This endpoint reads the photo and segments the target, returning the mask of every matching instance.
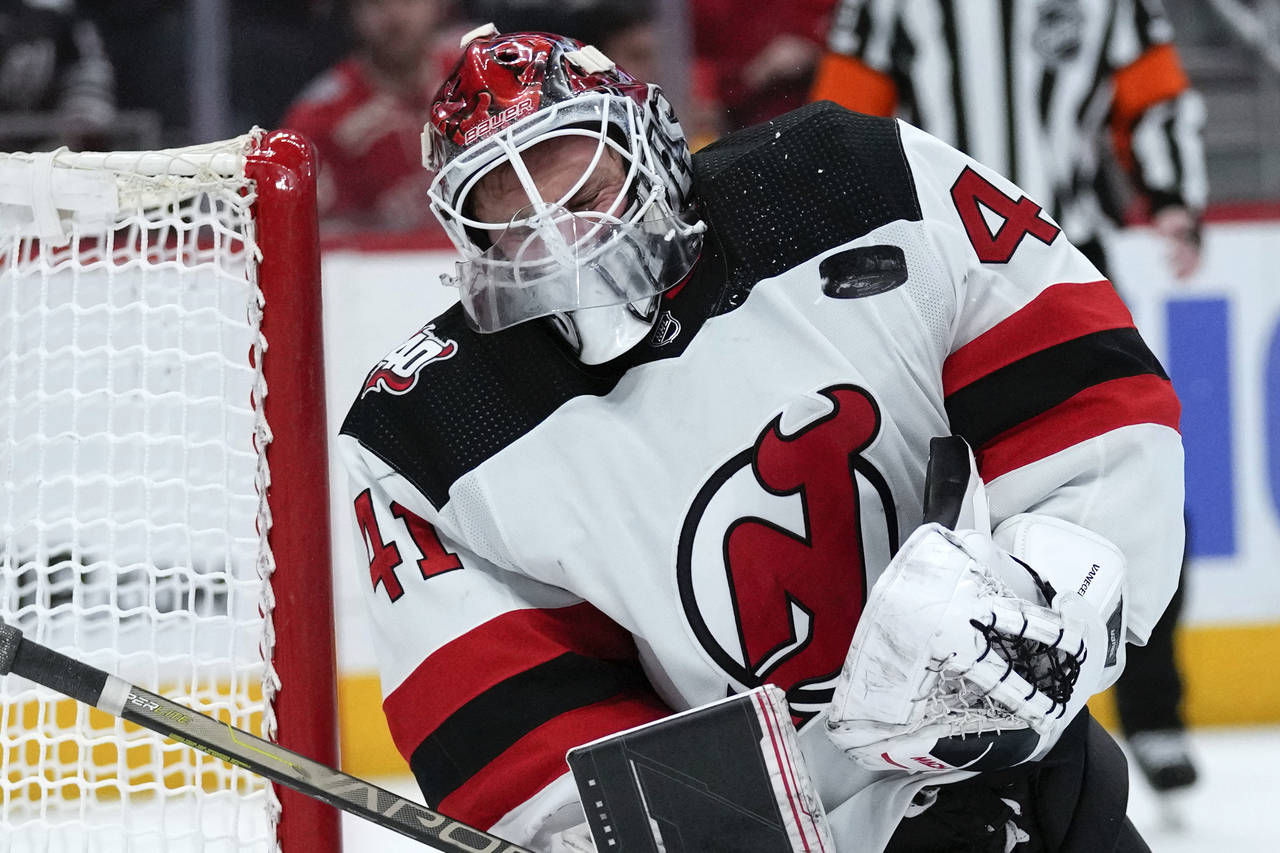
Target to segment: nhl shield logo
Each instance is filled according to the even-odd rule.
[[[362,398],[371,392],[382,391],[395,395],[404,395],[416,386],[420,372],[429,364],[451,358],[457,351],[457,343],[450,339],[442,339],[434,334],[434,324],[428,324],[381,360],[370,373],[365,381],[361,394]]]
[[[1041,0],[1037,10],[1037,21],[1032,37],[1032,44],[1048,66],[1054,66],[1070,61],[1078,55],[1085,37],[1086,19],[1079,0]]]

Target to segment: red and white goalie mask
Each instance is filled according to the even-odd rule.
[[[432,209],[463,256],[454,273],[441,278],[457,288],[469,324],[479,332],[495,332],[534,318],[550,317],[585,363],[601,363],[623,354],[647,335],[657,314],[658,296],[687,276],[700,251],[704,227],[690,208],[691,158],[682,130],[659,87],[634,80],[595,48],[566,37],[532,31],[500,35],[490,26],[464,37],[464,55],[437,94],[423,135],[424,165],[436,172],[429,193]]]

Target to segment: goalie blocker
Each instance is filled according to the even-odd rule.
[[[782,690],[767,685],[572,749],[567,755],[596,849],[613,853],[704,853],[718,850],[739,853],[835,853],[823,808],[807,774]]]

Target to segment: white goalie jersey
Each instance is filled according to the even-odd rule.
[[[340,437],[367,562],[360,565],[391,731],[433,808],[536,847],[576,803],[564,755],[574,745],[769,682],[783,689],[840,851],[881,851],[907,806],[920,778],[863,770],[826,740],[818,714],[829,701],[870,587],[919,521],[930,438],[961,434],[975,450],[995,523],[1031,511],[1068,520],[1113,541],[1127,558],[1130,640],[1143,641],[1174,590],[1182,547],[1182,460],[1175,393],[1110,284],[1063,238],[1056,224],[1015,186],[923,132],[901,123],[818,103],[728,138],[695,155],[695,188],[709,237],[691,278],[665,295],[652,336],[621,359],[596,367],[580,364],[555,333],[536,320],[490,336],[470,332],[456,306],[431,322],[369,372]]]

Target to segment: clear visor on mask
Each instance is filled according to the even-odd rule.
[[[441,276],[444,283],[457,287],[468,323],[479,332],[495,332],[535,318],[587,308],[625,304],[655,297],[684,278],[697,258],[702,242],[702,222],[687,223],[664,209],[653,208],[640,220],[627,223],[610,214],[592,211],[572,212],[559,205],[540,204],[527,207],[514,214],[510,224],[480,256],[457,263],[456,276]]]

